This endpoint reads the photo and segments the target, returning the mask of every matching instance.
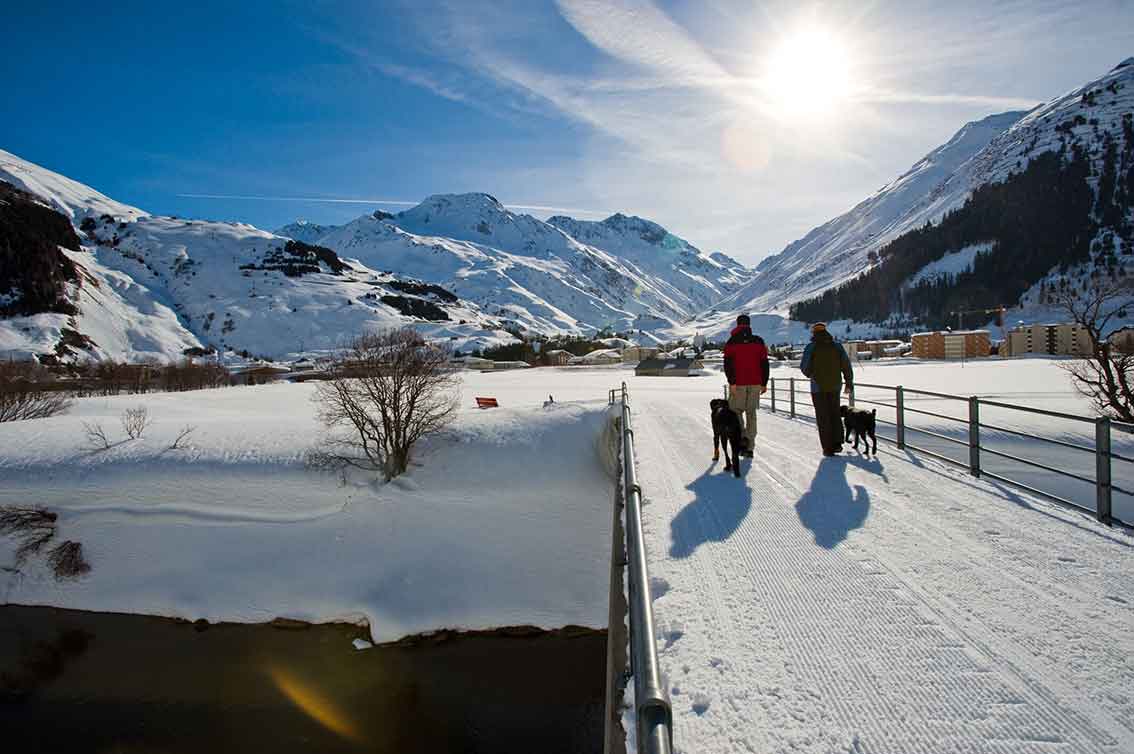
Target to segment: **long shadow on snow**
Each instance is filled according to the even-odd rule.
[[[814,534],[815,544],[831,550],[846,538],[850,530],[861,527],[869,515],[870,498],[864,486],[856,485],[852,489],[846,478],[847,459],[839,457],[829,457],[821,461],[809,488],[795,505],[801,523]]]
[[[749,464],[745,462],[741,465],[742,477],[738,479],[730,473],[721,472],[719,462],[714,462],[705,472],[685,488],[694,493],[694,500],[684,507],[671,522],[671,557],[684,558],[691,556],[699,545],[712,541],[721,542],[727,540],[736,530],[751,510],[752,494],[744,478]]]

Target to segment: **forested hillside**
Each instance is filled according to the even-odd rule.
[[[1078,265],[1087,265],[1089,277],[1124,275],[1121,258],[1131,262],[1134,251],[1134,230],[1130,218],[1131,199],[1134,195],[1134,128],[1129,114],[1124,117],[1121,135],[1103,134],[1103,154],[1097,175],[1091,176],[1091,159],[1077,143],[1034,157],[1022,171],[1009,175],[1003,182],[980,185],[962,207],[944,216],[941,221],[903,235],[879,249],[877,263],[862,276],[791,307],[791,318],[806,321],[829,320],[884,321],[895,317],[909,323],[937,328],[951,322],[950,311],[1015,305],[1026,291],[1055,269],[1065,273]],[[919,271],[949,254],[980,244],[989,245],[991,252],[974,254],[969,268],[912,282]]]

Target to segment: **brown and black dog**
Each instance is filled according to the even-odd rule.
[[[713,460],[719,460],[719,449],[723,445],[726,463],[723,470],[733,472],[736,477],[740,477],[740,455],[744,447],[739,417],[729,406],[728,401],[723,399],[712,399],[710,403],[711,417],[713,432],[714,451]],[[732,447],[732,457],[730,461],[729,448],[730,443]]]

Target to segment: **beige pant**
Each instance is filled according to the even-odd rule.
[[[761,386],[756,385],[748,386],[730,386],[729,406],[741,419],[746,440],[750,450],[754,449],[757,432],[757,413],[759,406],[761,391]]]

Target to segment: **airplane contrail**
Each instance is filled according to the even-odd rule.
[[[175,195],[179,198],[234,200],[281,201],[357,204],[407,206],[417,206],[421,201],[392,200],[371,198],[335,198],[249,195],[208,194],[182,193]],[[609,213],[577,208],[567,208],[542,205],[532,205],[504,203],[506,207],[524,210],[557,212],[586,215],[601,216]]]

